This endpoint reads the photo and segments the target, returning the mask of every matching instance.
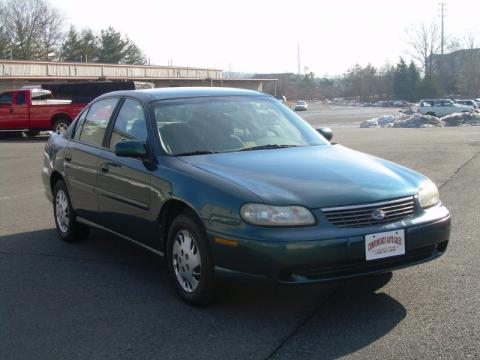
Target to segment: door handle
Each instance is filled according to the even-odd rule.
[[[10,113],[13,113],[14,112],[13,108],[10,108]]]
[[[117,167],[115,168],[121,167],[121,164],[114,162],[106,162],[101,164],[100,168],[103,173],[105,173],[109,172],[111,166],[112,167]]]
[[[73,159],[72,158],[71,154],[67,153],[66,155],[65,153],[64,159],[68,162],[69,162]]]

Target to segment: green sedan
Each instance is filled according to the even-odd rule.
[[[182,299],[191,304],[206,304],[213,299],[216,273],[236,274],[288,284],[311,283],[385,272],[435,259],[446,252],[450,231],[450,214],[440,201],[438,189],[427,177],[399,165],[331,143],[332,131],[326,128],[316,130],[273,97],[254,91],[223,88],[166,88],[146,90],[113,92],[100,96],[85,108],[64,134],[53,133],[46,144],[42,177],[47,197],[53,202],[53,213],[59,237],[68,242],[85,239],[91,227],[102,229],[145,248],[164,258],[172,281]]]

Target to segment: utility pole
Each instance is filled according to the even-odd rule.
[[[446,4],[445,2],[441,2],[440,4],[439,2],[440,9],[439,7],[440,12],[441,22],[441,55],[444,55],[444,21],[446,14]]]
[[[297,58],[298,72],[298,76],[302,75],[301,74],[301,66],[300,49],[300,45],[298,42],[297,49]]]

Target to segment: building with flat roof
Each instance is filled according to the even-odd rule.
[[[225,78],[222,70],[207,68],[143,65],[107,64],[75,62],[0,60],[0,91],[25,86],[53,82],[94,81],[98,80],[135,81],[152,83],[156,87],[200,86],[244,88],[264,92],[264,87],[268,88],[268,92],[275,96],[277,79]]]

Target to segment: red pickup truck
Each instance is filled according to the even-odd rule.
[[[72,103],[68,100],[54,100],[50,91],[39,89],[28,89],[24,90],[7,91],[0,94],[0,136],[8,132],[24,132],[29,136],[35,136],[41,131],[51,130],[63,132],[67,129],[70,123],[87,104],[85,103]]]

